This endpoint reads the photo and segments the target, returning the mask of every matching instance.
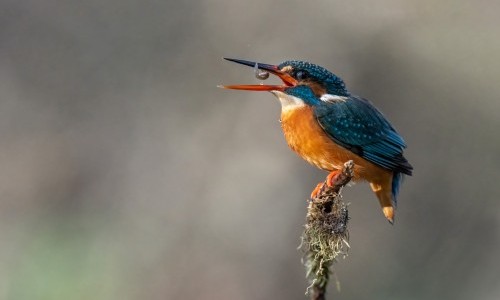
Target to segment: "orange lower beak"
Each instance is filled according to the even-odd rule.
[[[268,72],[279,77],[283,81],[284,85],[223,85],[219,85],[219,87],[227,89],[243,90],[256,91],[272,91],[274,90],[283,91],[285,88],[297,85],[297,80],[291,76],[287,73],[280,70],[277,65],[272,65],[243,60],[237,59],[225,58],[223,59],[241,64],[248,66],[257,68]]]
[[[226,89],[240,90],[259,91],[275,91],[273,90],[283,91],[286,87],[287,86],[273,85],[218,85],[218,87]]]

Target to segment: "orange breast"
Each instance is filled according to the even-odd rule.
[[[281,116],[281,123],[285,138],[290,148],[308,162],[322,169],[330,171],[341,169],[344,163],[349,160],[353,160],[355,164],[355,179],[364,179],[370,182],[376,182],[383,178],[387,178],[391,171],[389,171],[377,166],[346,149],[338,145],[330,139],[319,125],[313,114],[312,108],[307,106],[303,106],[298,108],[283,110]]]

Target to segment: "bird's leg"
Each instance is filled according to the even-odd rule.
[[[339,170],[333,170],[335,171],[330,172],[328,176],[326,178],[325,182],[321,182],[317,184],[316,188],[312,191],[311,195],[311,199],[312,199],[316,198],[321,191],[325,188],[325,183],[327,187],[332,187],[337,180],[339,175],[341,174],[341,171]]]
[[[326,178],[326,183],[328,187],[332,187],[337,180],[339,175],[341,174],[341,171],[339,170],[333,170],[335,171],[331,171]]]
[[[310,198],[313,199],[317,198],[317,197],[320,193],[322,190],[324,186],[324,182],[319,182],[321,183],[318,183],[314,190],[312,192]]]

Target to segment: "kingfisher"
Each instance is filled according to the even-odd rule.
[[[281,126],[286,140],[290,148],[309,163],[321,169],[329,172],[325,182],[319,183],[311,194],[311,198],[316,197],[325,184],[331,186],[340,173],[345,162],[351,160],[355,163],[353,180],[358,181],[367,181],[378,199],[387,220],[393,225],[399,189],[405,175],[412,175],[413,167],[402,154],[406,145],[403,139],[386,118],[370,101],[350,93],[342,79],[323,67],[304,61],[291,60],[275,65],[225,57],[226,60],[258,69],[260,73],[255,75],[259,78],[266,79],[265,73],[272,74],[280,78],[283,84],[279,85],[232,85],[218,86],[227,89],[254,91],[269,91],[281,102]]]

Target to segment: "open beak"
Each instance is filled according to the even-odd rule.
[[[283,81],[284,85],[262,85],[264,84],[256,85],[220,85],[219,87],[227,89],[245,90],[256,91],[272,91],[274,90],[283,91],[285,88],[297,85],[297,80],[295,79],[287,73],[282,71],[275,65],[266,64],[249,61],[237,59],[228,58],[224,58],[226,60],[241,64],[252,67],[268,72],[279,77]]]

